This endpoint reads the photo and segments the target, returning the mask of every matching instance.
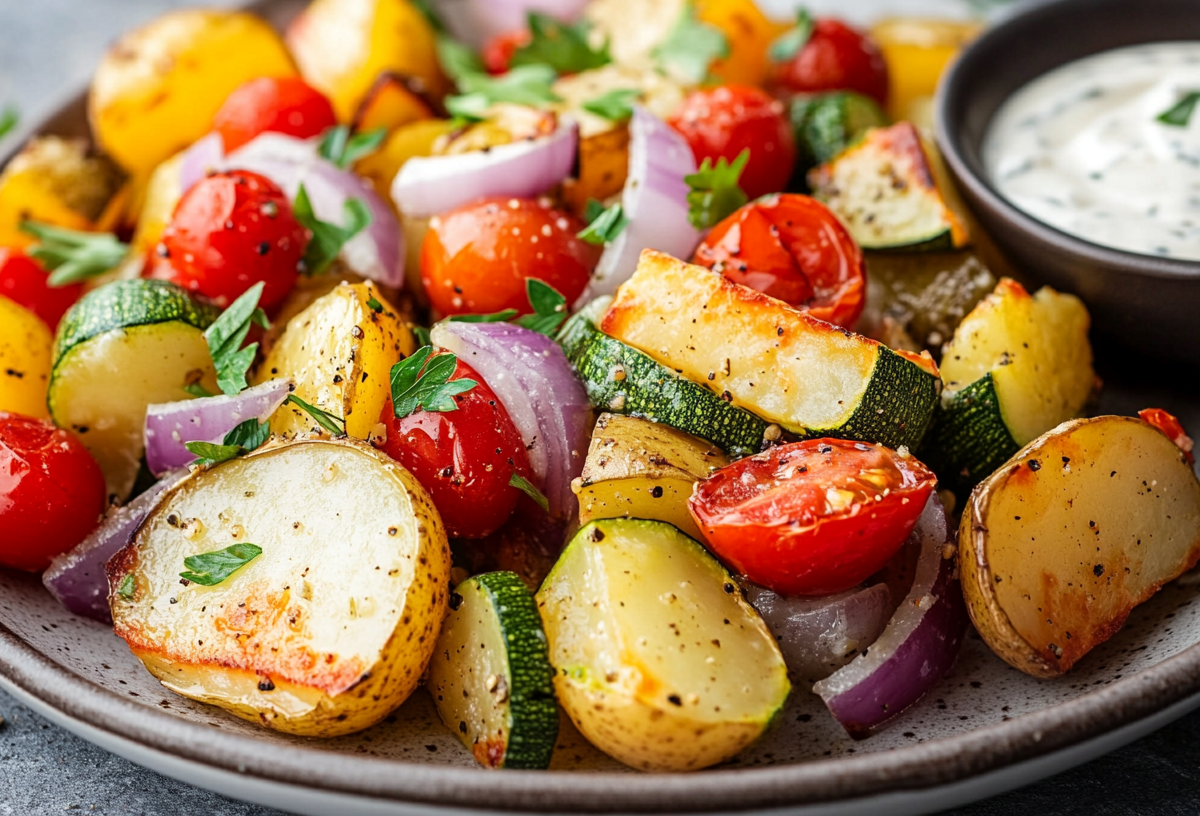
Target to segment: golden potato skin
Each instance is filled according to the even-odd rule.
[[[296,69],[280,37],[265,21],[250,13],[201,9],[186,9],[168,13],[122,37],[107,53],[94,75],[88,104],[89,118],[98,144],[129,171],[143,175],[208,132],[214,116],[231,91],[255,77],[295,77]]]
[[[0,295],[0,412],[10,412],[38,418],[48,417],[46,396],[51,368],[53,338],[48,328],[35,313]]]

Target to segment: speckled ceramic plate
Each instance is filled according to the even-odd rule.
[[[550,772],[486,772],[475,767],[472,757],[440,723],[428,695],[421,690],[381,725],[356,735],[320,742],[273,733],[166,692],[106,627],[66,614],[33,577],[0,570],[0,686],[59,725],[149,768],[231,796],[311,814],[406,814],[457,811],[709,813],[770,809],[806,814],[911,813],[946,808],[1031,782],[1119,747],[1200,705],[1200,575],[1184,576],[1134,612],[1124,629],[1060,680],[1038,681],[1006,666],[976,637],[970,637],[952,674],[887,732],[856,743],[842,732],[816,697],[797,690],[779,727],[733,762],[688,776],[635,774],[595,750],[566,722]],[[1186,426],[1200,428],[1200,378],[1102,347],[1096,355],[1106,387],[1098,412],[1128,414],[1158,404],[1181,416]],[[67,134],[86,131],[81,97],[39,128]],[[295,11],[296,0],[275,0],[259,7],[279,22]],[[911,12],[927,4],[876,0],[881,9]],[[956,0],[939,0],[935,11],[954,11]],[[854,11],[861,16],[868,0],[855,0]]]

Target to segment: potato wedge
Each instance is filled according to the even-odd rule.
[[[447,605],[450,558],[446,534],[430,498],[411,474],[369,446],[348,440],[309,439],[266,446],[249,455],[194,473],[170,491],[139,529],[133,541],[108,563],[114,628],[151,673],[173,691],[276,730],[308,736],[335,736],[372,726],[400,704],[414,691],[431,655]],[[180,580],[187,557],[217,551],[239,543],[257,544],[262,553],[214,586]]]
[[[355,283],[340,283],[291,319],[255,375],[256,383],[279,377],[291,377],[296,384],[295,394],[306,402],[345,419],[347,435],[360,439],[368,439],[378,422],[389,393],[391,365],[416,350],[408,323],[371,282]],[[272,431],[277,434],[297,434],[313,431],[314,421],[304,410],[287,404],[272,417]],[[378,313],[367,304],[373,296],[382,305]]]
[[[0,412],[11,412],[39,418],[48,416],[46,397],[51,368],[53,338],[48,328],[36,314],[7,298],[0,295]]]
[[[715,446],[666,425],[635,417],[603,413],[595,426],[582,475],[571,484],[580,504],[579,520],[581,525],[596,519],[613,518],[630,518],[662,521],[673,525],[692,538],[700,540],[700,532],[688,511],[687,502],[695,483],[729,462],[728,457]]]
[[[974,490],[965,508],[959,534],[959,563],[969,612],[981,636],[1001,658],[1021,670],[1038,677],[1060,676],[1093,648],[1117,633],[1132,609],[1200,560],[1200,483],[1185,456],[1166,435],[1140,419],[1113,415],[1067,422],[1036,439]]]
[[[631,767],[649,771],[696,770],[729,759],[759,737],[773,720],[790,692],[787,670],[778,647],[762,619],[744,599],[729,574],[701,545],[662,522],[612,519],[589,523],[577,533],[538,593],[560,703],[577,727],[596,747]]]

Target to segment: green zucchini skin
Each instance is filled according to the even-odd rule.
[[[732,405],[702,386],[683,378],[643,353],[601,332],[595,325],[590,309],[575,314],[564,326],[557,339],[583,382],[591,403],[599,410],[638,417],[665,424],[713,443],[734,457],[761,452],[770,423],[745,410]]]
[[[220,314],[219,308],[199,302],[181,287],[168,281],[152,279],[134,279],[113,282],[88,293],[69,310],[59,325],[52,355],[54,370],[72,349],[106,332],[130,327],[175,321],[180,321],[204,331]]]
[[[553,682],[554,670],[549,661],[547,641],[536,600],[519,576],[511,572],[493,572],[479,575],[467,580],[476,583],[490,604],[490,612],[507,646],[507,660],[509,668],[509,736],[502,767],[508,769],[544,769],[549,767],[558,735],[559,713]]]
[[[991,373],[950,396],[935,412],[933,425],[920,453],[921,459],[938,474],[941,484],[963,495],[994,472],[1021,449],[1003,420]]]
[[[789,115],[797,148],[797,164],[794,178],[800,182],[800,189],[806,189],[805,175],[811,168],[830,161],[860,138],[865,131],[873,127],[882,127],[890,124],[889,118],[871,98],[849,91],[836,91],[829,93],[796,96],[790,104]]]

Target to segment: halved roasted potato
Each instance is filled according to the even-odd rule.
[[[450,559],[446,533],[429,496],[409,472],[361,442],[308,439],[264,447],[251,454],[195,473],[170,490],[127,546],[108,565],[114,628],[153,675],[171,690],[276,730],[308,736],[332,736],[369,728],[402,703],[416,687],[433,651],[447,604]],[[243,565],[211,586],[181,575],[198,570],[194,557],[221,551],[238,544]]]
[[[966,506],[959,532],[961,579],[970,614],[981,636],[1001,658],[1022,671],[1041,677],[1060,676],[1097,645],[1116,634],[1133,608],[1200,560],[1200,484],[1184,453],[1161,431],[1139,419],[1114,415],[1066,422],[1032,442],[974,490]]]
[[[713,445],[669,426],[641,418],[603,413],[595,426],[582,474],[572,485],[580,503],[579,524],[602,518],[632,518],[665,521],[693,538],[700,539],[700,532],[687,508],[687,501],[696,482],[707,477],[712,471],[729,463],[728,457]]]

